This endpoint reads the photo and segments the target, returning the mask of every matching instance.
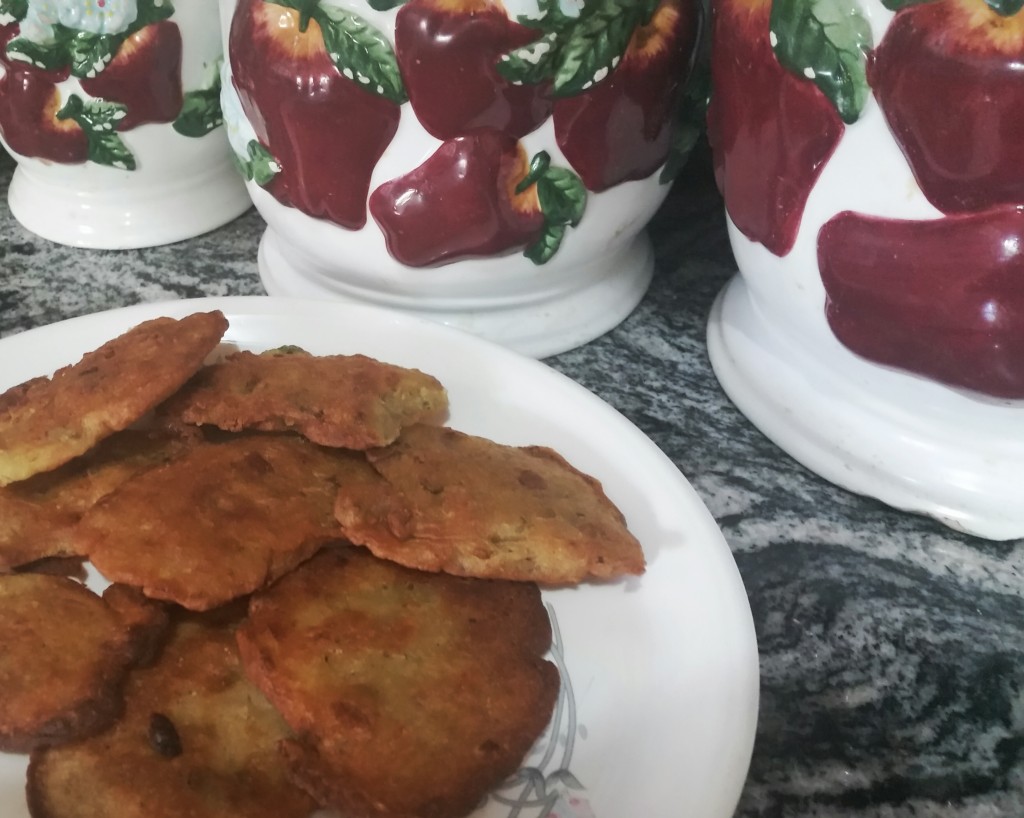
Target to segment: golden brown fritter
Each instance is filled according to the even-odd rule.
[[[131,665],[148,653],[167,622],[163,607],[147,601],[135,589],[111,585],[101,598],[72,579],[38,574],[19,574],[0,577],[0,704],[0,750],[26,752],[38,746],[72,740],[103,729],[115,719],[121,707],[120,686]]]
[[[0,486],[0,575],[19,567],[49,557],[59,557],[75,555],[69,533],[77,519],[75,515],[60,512],[23,498]]]
[[[97,442],[119,430],[127,428],[157,404],[171,395],[199,369],[210,352],[216,347],[228,325],[224,315],[217,311],[192,315],[182,319],[158,318],[142,323],[86,355],[78,363],[60,369],[50,378],[35,378],[0,395],[0,487],[55,468],[92,448]]]
[[[201,370],[185,388],[161,409],[162,414],[189,424],[210,424],[229,431],[252,429],[267,431],[294,430],[320,445],[360,449],[384,445],[394,440],[405,426],[418,422],[441,422],[448,412],[447,393],[436,379],[417,370],[387,364],[362,355],[314,356],[292,349],[289,354],[240,352]]]
[[[550,623],[535,584],[477,580],[417,572],[376,558],[361,549],[330,546],[270,588],[251,599],[249,617],[238,630],[238,641],[247,676],[267,695],[298,735],[281,744],[294,776],[321,804],[336,808],[347,818],[411,817],[448,818],[469,813],[486,793],[515,771],[550,719],[559,686],[557,669],[542,657],[551,643]]]
[[[40,504],[49,509],[79,517],[101,499],[143,472],[168,463],[202,441],[202,435],[195,431],[152,429],[125,429],[105,439],[87,453],[53,470],[10,485],[1,490]]]
[[[574,468],[558,454],[547,447],[511,447],[446,428],[419,425],[407,429],[395,444],[366,453],[383,480],[378,486],[364,481],[345,488],[339,493],[335,511],[348,539],[366,546],[377,555],[417,569],[467,576],[535,581],[544,584],[570,584],[593,578],[603,579],[644,572],[645,562],[640,544],[627,529],[623,515],[607,497],[598,481]]]
[[[71,529],[85,511],[101,498],[144,471],[170,461],[188,449],[196,441],[187,436],[159,430],[141,431],[128,429],[105,439],[89,452],[53,470],[4,487],[0,487],[0,573],[46,558],[73,556],[75,552],[70,537]]]
[[[332,510],[339,485],[371,471],[362,454],[319,447],[296,435],[253,435],[237,435],[223,442],[199,444],[183,456],[162,467],[148,471],[97,503],[81,520],[73,532],[75,550],[86,555],[106,578],[140,587],[147,596],[172,601],[192,610],[206,610],[263,587],[312,555],[322,543],[341,534]]]
[[[307,818],[316,807],[309,795],[287,781],[285,767],[275,744],[289,733],[280,716],[242,673],[231,625],[219,622],[221,610],[213,614],[177,616],[170,640],[154,664],[132,672],[125,687],[125,714],[111,729],[83,741],[35,752],[30,761],[27,790],[30,813],[35,818],[243,818]]]

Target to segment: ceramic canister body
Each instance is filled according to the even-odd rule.
[[[595,273],[590,262],[620,258],[665,197],[669,186],[660,174],[671,154],[676,113],[690,75],[703,22],[700,8],[686,0],[625,4],[600,0],[540,6],[535,0],[408,0],[385,9],[361,0],[321,0],[304,10],[261,0],[221,0],[228,54],[224,104],[235,151],[246,172],[253,199],[294,266],[326,289],[393,305],[463,305],[467,310],[492,308],[501,301],[520,302],[570,288]],[[570,50],[590,42],[590,60],[575,76],[566,67]],[[610,40],[592,27],[601,14],[611,15],[617,35]]]

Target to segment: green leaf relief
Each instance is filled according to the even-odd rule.
[[[85,101],[77,95],[72,94],[56,115],[58,120],[71,119],[77,123],[85,133],[87,141],[87,159],[99,164],[126,170],[136,170],[136,163],[134,156],[123,142],[116,131],[117,124],[125,116],[126,106],[101,100],[93,100]]]
[[[126,34],[131,34],[150,24],[170,18],[174,13],[174,8],[171,0],[137,0],[137,15],[136,19]]]
[[[518,85],[537,84],[549,79],[555,74],[559,52],[559,42],[557,32],[547,32],[534,42],[502,55],[496,66],[498,73],[508,81]]]
[[[220,88],[218,87],[190,91],[185,94],[181,111],[173,123],[174,130],[185,136],[196,138],[204,136],[223,124],[223,116],[220,103]]]
[[[997,14],[1004,17],[1011,17],[1017,14],[1024,5],[1024,0],[986,0],[986,4]]]
[[[771,39],[777,58],[786,69],[815,83],[833,104],[845,123],[852,123],[858,119],[869,94],[865,68],[866,53],[872,46],[871,29],[856,0],[774,0],[770,18]]]
[[[580,93],[605,78],[617,65],[625,51],[636,27],[644,22],[645,6],[635,0],[591,0],[583,7],[579,18],[563,32],[553,83],[552,93],[556,96],[570,96]]]
[[[27,15],[28,7],[28,0],[0,0],[0,25],[4,25],[21,20]]]
[[[85,32],[79,32],[68,41],[68,55],[72,73],[75,77],[82,78],[94,77],[101,72],[113,59],[125,38],[124,34],[112,35],[98,35]]]
[[[610,75],[622,58],[637,27],[649,22],[660,0],[589,0],[581,8],[578,16],[568,16],[562,12],[558,0],[540,0],[542,14],[539,18],[518,17],[520,23],[544,31],[543,35],[535,42],[509,52],[498,61],[498,71],[511,82],[522,84],[551,81],[553,96],[571,96],[581,93]]]
[[[537,183],[537,193],[541,209],[548,224],[566,224],[574,227],[579,224],[585,210],[587,198],[586,190],[582,182],[574,172],[565,168],[551,167]]]
[[[92,77],[99,73],[113,58],[126,35],[103,35],[72,29],[58,23],[53,25],[53,39],[48,42],[38,42],[19,37],[11,40],[7,46],[7,52],[10,57],[28,62],[35,66],[48,70],[55,70],[70,66],[72,74],[79,78]]]
[[[573,15],[566,15],[563,10],[561,0],[538,0],[539,15],[532,17],[528,15],[518,15],[517,20],[521,25],[547,32],[559,31],[565,28],[578,18]]]
[[[15,37],[7,44],[6,53],[9,58],[29,63],[34,66],[47,70],[53,70],[61,68],[67,64],[67,51],[65,43],[55,42],[42,44],[20,37]]]
[[[544,231],[538,240],[527,248],[523,254],[537,265],[546,263],[559,248],[568,228],[577,226],[584,215],[587,199],[587,191],[579,177],[572,170],[550,165],[549,155],[542,150],[532,159],[530,172],[524,181],[535,180],[538,202],[545,222]]]
[[[401,77],[396,57],[390,42],[380,31],[358,15],[346,9],[320,4],[313,13],[313,17],[321,28],[326,49],[332,60],[342,74],[368,91],[400,104],[408,99]]]
[[[247,145],[248,155],[244,170],[246,179],[255,181],[260,187],[265,187],[281,169],[278,162],[271,152],[256,140],[251,140]]]
[[[550,225],[545,227],[541,237],[524,251],[524,256],[537,265],[542,265],[551,259],[559,248],[566,232],[566,226]]]

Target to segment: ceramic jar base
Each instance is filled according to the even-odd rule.
[[[270,296],[341,300],[352,303],[387,307],[463,330],[532,357],[541,358],[570,350],[601,336],[622,322],[640,302],[650,283],[655,263],[650,241],[645,232],[600,260],[591,260],[578,276],[567,270],[559,271],[565,287],[519,293],[479,296],[459,294],[402,294],[345,283],[343,275],[335,268],[327,275],[320,274],[315,260],[304,261],[304,256],[269,227],[260,243],[258,263],[262,283]],[[418,275],[429,276],[431,271],[417,271]]]
[[[761,431],[795,459],[833,483],[901,509],[928,515],[955,529],[988,539],[1003,540],[1024,536],[1024,503],[1020,500],[1024,478],[1024,440],[1019,433],[1020,403],[982,399],[861,360],[832,339],[832,345],[801,345],[761,314],[739,275],[720,293],[710,316],[707,340],[712,367],[729,398]]]
[[[89,172],[110,174],[109,184],[80,185],[55,183],[47,173],[35,173],[32,164],[22,164],[16,169],[9,187],[8,200],[12,214],[27,230],[50,241],[81,248],[120,250],[162,245],[186,239],[215,229],[244,213],[252,204],[234,166],[226,159],[218,165],[204,167],[201,173],[158,182],[132,172],[90,167]]]

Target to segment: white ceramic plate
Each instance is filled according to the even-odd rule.
[[[588,391],[548,367],[446,327],[370,308],[245,296],[149,304],[81,317],[0,340],[0,389],[49,372],[147,318],[221,308],[231,322],[225,341],[254,350],[295,343],[315,353],[363,353],[397,364],[417,367],[438,377],[450,391],[450,426],[510,444],[551,445],[579,468],[598,477],[644,547],[649,567],[643,578],[544,593],[556,633],[554,658],[562,667],[563,692],[551,727],[528,758],[518,779],[490,797],[474,818],[728,818],[735,809],[751,757],[758,705],[758,658],[750,608],[738,571],[723,536],[696,493],[670,460],[631,423]],[[25,757],[0,754],[0,816],[24,818]]]

